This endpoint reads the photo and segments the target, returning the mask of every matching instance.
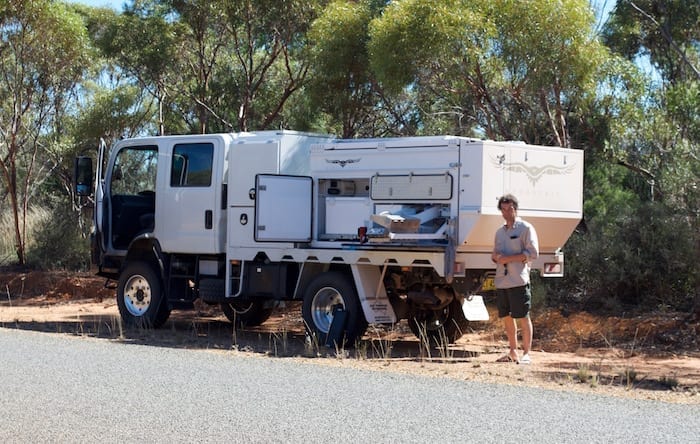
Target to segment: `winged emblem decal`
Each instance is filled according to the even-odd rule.
[[[516,173],[525,173],[527,176],[531,184],[534,185],[543,177],[547,175],[565,175],[570,174],[576,169],[574,164],[569,165],[565,164],[560,166],[550,164],[541,166],[532,166],[522,162],[505,162],[505,156],[498,156],[495,158],[491,158],[492,163],[503,168],[508,171]]]
[[[336,160],[330,160],[326,159],[327,163],[340,165],[343,169],[347,164],[351,164],[359,162],[362,159],[358,158],[356,159]]]

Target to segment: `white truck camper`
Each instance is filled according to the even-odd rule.
[[[452,341],[458,340],[470,319],[471,296],[490,288],[495,267],[490,258],[495,231],[503,223],[496,200],[505,193],[515,194],[520,202],[519,215],[534,224],[539,236],[540,255],[531,266],[543,276],[563,276],[564,259],[561,249],[582,217],[583,153],[577,150],[447,136],[341,140],[327,136],[285,131],[266,131],[254,133],[166,136],[118,140],[105,163],[106,148],[102,145],[97,159],[92,260],[99,267],[98,274],[118,281],[117,300],[120,313],[127,325],[162,326],[173,309],[191,308],[196,299],[219,305],[230,322],[249,326],[263,324],[281,300],[300,300],[307,329],[322,343],[337,342],[351,345],[365,333],[368,323],[393,324],[405,319],[416,336]],[[92,159],[79,157],[76,161],[76,192],[83,196],[92,194]]]

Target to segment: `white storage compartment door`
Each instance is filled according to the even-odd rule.
[[[371,198],[374,200],[389,200],[398,201],[451,200],[453,192],[453,178],[449,173],[434,175],[388,175],[384,176],[378,175],[373,176],[371,186]]]
[[[265,242],[310,242],[312,235],[312,178],[303,176],[267,175],[261,174],[256,176],[255,215],[255,228],[254,237],[256,241]]]
[[[229,154],[228,200],[231,206],[254,206],[253,199],[250,195],[250,191],[255,185],[255,174],[279,174],[279,141],[270,141],[260,143],[250,142],[233,144]]]

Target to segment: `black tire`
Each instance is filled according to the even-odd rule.
[[[422,341],[427,339],[431,345],[437,346],[446,345],[445,343],[453,343],[463,336],[467,329],[469,322],[464,315],[460,298],[455,297],[452,302],[441,310],[422,310],[409,319],[409,326],[414,335]]]
[[[336,308],[346,311],[346,320],[345,327],[341,335],[342,339],[337,345],[345,347],[352,347],[357,339],[362,337],[367,328],[367,323],[354,285],[348,275],[338,272],[326,272],[317,276],[305,290],[302,310],[302,314],[308,334],[314,336],[320,345],[326,344]]]
[[[266,308],[264,302],[258,301],[232,301],[221,303],[221,309],[228,320],[238,327],[249,327],[261,325],[272,315],[273,307]]]
[[[170,315],[170,308],[165,300],[160,278],[150,265],[145,262],[134,262],[127,265],[120,276],[117,291],[117,304],[121,317],[126,325],[144,328],[157,328],[163,325]]]

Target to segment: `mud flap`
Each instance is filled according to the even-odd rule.
[[[365,317],[368,323],[372,323],[393,324],[397,322],[397,317],[389,300],[384,286],[382,281],[383,277],[378,266],[363,264],[352,264],[351,267],[355,284]]]
[[[325,347],[335,348],[339,344],[343,344],[344,340],[343,336],[345,332],[345,328],[347,323],[347,311],[341,308],[337,308],[333,310],[333,316],[326,339]]]
[[[468,321],[489,321],[489,314],[484,303],[482,295],[471,295],[464,298],[462,306],[463,312],[465,316]]]

